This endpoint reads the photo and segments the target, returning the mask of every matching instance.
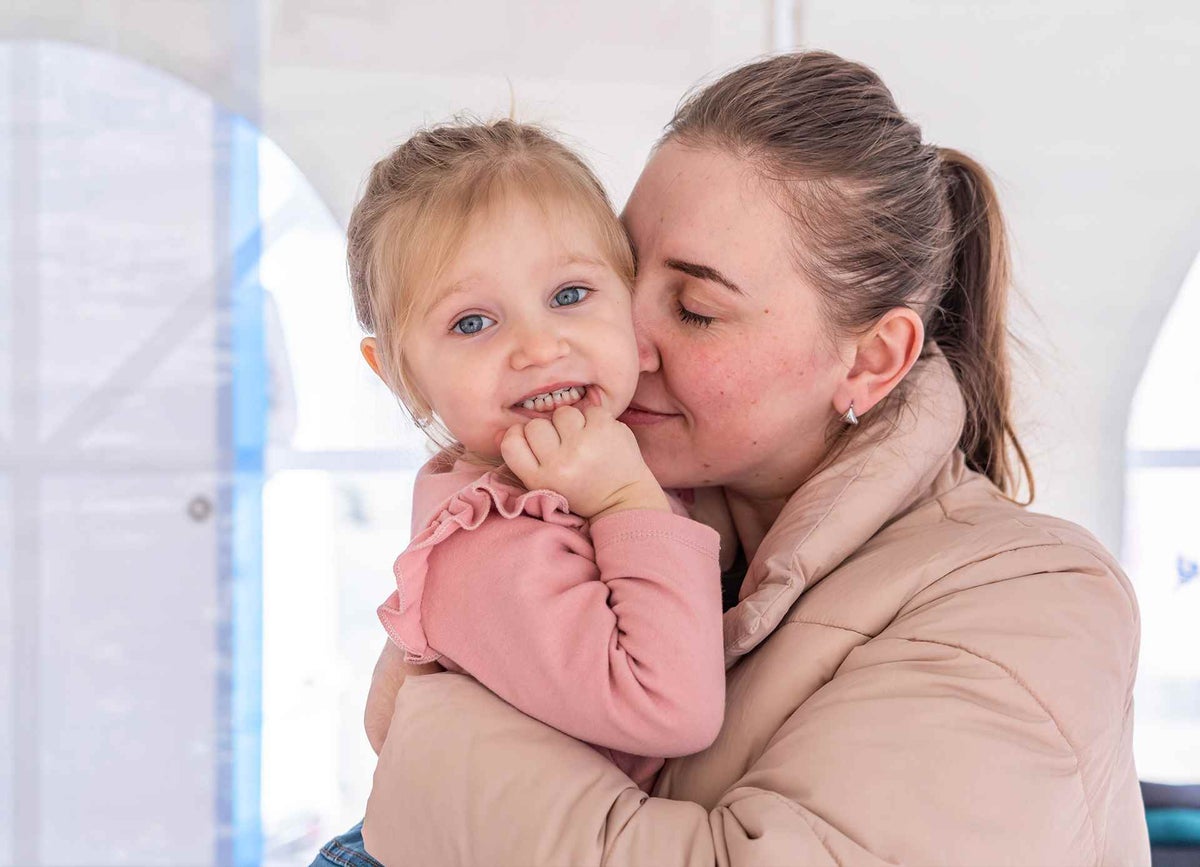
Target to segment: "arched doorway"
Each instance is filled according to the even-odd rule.
[[[1139,773],[1144,779],[1173,783],[1200,783],[1200,443],[1200,354],[1195,345],[1200,323],[1200,258],[1196,259],[1165,321],[1136,392],[1127,433],[1127,462],[1123,560],[1137,590],[1142,620],[1142,637],[1136,698],[1135,752]]]

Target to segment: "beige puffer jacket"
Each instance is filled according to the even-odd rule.
[[[909,376],[908,408],[894,430],[865,429],[832,465],[798,489],[759,548],[743,583],[739,604],[724,615],[728,682],[725,722],[718,740],[703,753],[669,761],[651,798],[591,749],[514,710],[465,675],[445,673],[410,679],[401,690],[363,825],[367,850],[389,867],[573,865],[989,865],[1148,865],[1149,843],[1131,749],[1132,693],[1140,635],[1133,589],[1113,558],[1089,533],[1067,522],[1027,512],[1004,498],[987,479],[964,468],[957,442],[964,416],[961,396],[943,357],[922,360]]]

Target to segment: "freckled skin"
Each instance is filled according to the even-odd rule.
[[[639,268],[633,303],[642,372],[633,404],[672,416],[660,424],[633,426],[647,463],[664,486],[722,485],[745,496],[764,499],[790,496],[823,456],[835,389],[848,370],[822,328],[816,290],[792,267],[792,226],[747,163],[717,150],[688,148],[668,142],[651,157],[622,215],[638,254]],[[668,258],[712,266],[737,283],[746,296],[667,267]],[[706,329],[681,321],[677,306],[715,319]]]

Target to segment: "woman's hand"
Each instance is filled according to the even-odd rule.
[[[373,671],[364,714],[364,724],[369,741],[376,754],[380,752],[386,739],[393,714],[396,696],[406,677],[435,673],[445,670],[436,662],[418,665],[404,662],[404,652],[389,640],[385,645]]]

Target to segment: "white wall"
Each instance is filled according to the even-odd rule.
[[[1194,109],[1200,78],[1200,17],[1186,0],[971,3],[924,0],[796,0],[797,42],[831,49],[875,66],[930,139],[975,154],[997,174],[1015,240],[1018,281],[1031,309],[1018,313],[1018,332],[1032,344],[1036,361],[1022,369],[1017,411],[1039,478],[1038,507],[1080,521],[1115,549],[1120,539],[1123,440],[1129,402],[1159,325],[1200,243],[1200,117]],[[557,3],[552,0],[481,0],[439,5],[370,0],[341,4],[320,0],[266,0],[259,12],[261,46],[247,51],[246,3],[184,0],[15,0],[0,21],[0,35],[70,39],[142,59],[202,86],[219,100],[255,120],[290,155],[343,222],[367,165],[415,124],[468,108],[484,114],[506,113],[514,96],[518,116],[558,125],[584,147],[620,201],[628,191],[647,149],[687,84],[766,50],[773,44],[769,1]]]
[[[553,124],[584,148],[620,200],[627,194],[650,146],[685,88],[706,75],[768,50],[771,40],[771,0],[611,0],[567,4],[554,0],[479,0],[442,4],[372,0],[341,3],[324,0],[260,0],[258,47],[245,45],[257,36],[246,25],[248,3],[240,0],[13,0],[0,18],[0,38],[56,38],[103,48],[153,64],[203,88],[221,103],[255,121],[305,173],[342,223],[347,219],[359,182],[372,162],[417,126],[467,109],[486,116],[507,114],[513,104],[518,118]]]

